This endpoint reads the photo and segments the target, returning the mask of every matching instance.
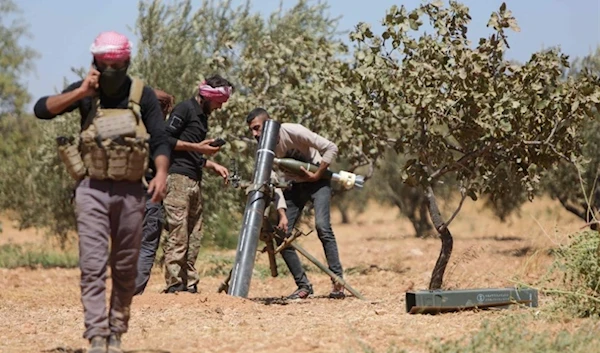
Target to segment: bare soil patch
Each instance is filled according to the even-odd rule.
[[[301,302],[274,304],[264,298],[276,298],[289,294],[294,288],[292,277],[284,275],[274,278],[257,274],[252,281],[249,300],[215,293],[225,275],[202,277],[199,294],[160,295],[164,283],[162,270],[156,267],[145,294],[134,298],[129,333],[124,336],[124,348],[130,352],[361,352],[369,351],[385,352],[393,346],[412,352],[426,352],[428,343],[438,339],[457,339],[478,330],[484,319],[496,320],[512,310],[454,313],[439,315],[410,315],[405,312],[405,290],[426,288],[439,251],[439,239],[415,239],[410,223],[398,216],[397,209],[371,205],[366,213],[353,217],[353,224],[343,225],[335,211],[333,225],[339,244],[342,263],[347,271],[346,279],[369,300],[363,301],[353,298],[334,300],[325,298],[330,289],[329,277],[315,270],[308,273],[316,292],[314,298]],[[454,252],[447,272],[446,288],[464,288],[512,286],[515,276],[522,281],[532,281],[543,275],[551,261],[549,250],[566,241],[568,234],[577,231],[582,223],[551,200],[541,199],[526,205],[519,215],[503,224],[491,216],[489,211],[481,209],[482,203],[466,202],[462,212],[450,228],[455,238]],[[79,273],[78,269],[0,270],[0,352],[83,352],[88,343],[82,339],[83,321],[79,292]],[[45,242],[43,234],[32,230],[17,230],[3,217],[4,231],[0,236],[0,242]],[[200,271],[210,265],[209,257],[233,258],[235,252],[203,249],[199,261]],[[322,262],[324,257],[320,243],[314,233],[299,242]],[[579,320],[548,324],[547,329],[579,327]],[[268,266],[266,255],[258,254],[257,266]],[[546,300],[541,297],[541,308]]]

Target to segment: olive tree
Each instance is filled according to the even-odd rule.
[[[600,192],[598,186],[600,174],[600,126],[598,109],[594,109],[595,119],[585,122],[581,133],[584,143],[581,150],[583,159],[580,164],[569,161],[562,161],[543,176],[543,190],[553,198],[558,200],[564,208],[590,225],[591,229],[597,229],[597,214],[600,209]],[[590,72],[600,76],[600,46],[595,52],[582,58],[576,58],[567,74],[573,76],[584,75]]]
[[[441,250],[429,284],[430,289],[442,288],[445,270],[452,252],[453,239],[449,226],[458,214],[466,197],[476,199],[481,195],[498,195],[510,188],[521,187],[532,197],[539,184],[541,171],[550,168],[562,159],[571,160],[580,154],[581,138],[578,129],[582,122],[591,117],[591,108],[600,102],[599,77],[588,74],[565,78],[562,73],[569,66],[568,57],[555,49],[536,52],[522,65],[511,63],[505,57],[508,46],[508,30],[519,30],[516,21],[504,3],[491,16],[488,23],[493,32],[486,38],[479,38],[474,45],[467,39],[467,28],[471,18],[467,7],[453,0],[445,8],[440,0],[409,11],[403,6],[390,8],[383,21],[384,31],[376,35],[367,23],[358,24],[350,37],[360,47],[354,54],[355,61],[346,64],[341,77],[331,77],[330,87],[339,93],[337,98],[348,110],[340,116],[355,133],[354,138],[366,155],[377,155],[390,145],[400,153],[412,156],[398,172],[398,183],[403,182],[420,187],[427,199],[430,217],[441,239]],[[434,188],[441,178],[450,175],[455,178],[461,197],[451,215],[442,215]],[[425,22],[433,29],[428,32],[417,32]]]
[[[219,73],[232,82],[236,89],[230,100],[209,119],[210,137],[223,136],[229,143],[214,157],[217,162],[229,166],[230,158],[237,161],[243,178],[249,179],[252,175],[255,142],[249,133],[245,118],[252,108],[263,107],[278,121],[300,123],[335,142],[352,137],[352,132],[339,124],[334,106],[327,105],[333,95],[324,90],[324,77],[331,76],[338,66],[338,58],[349,51],[336,32],[337,20],[328,16],[326,4],[301,0],[287,10],[278,9],[266,17],[252,12],[249,0],[236,7],[229,1],[203,1],[197,9],[192,8],[190,0],[175,1],[167,4],[157,0],[140,2],[136,31],[139,37],[138,47],[131,71],[145,79],[147,83],[175,95],[178,102],[195,95],[199,81],[213,73]],[[204,199],[212,201],[206,203],[207,233],[212,234],[232,215],[242,215],[245,194],[238,192],[224,192],[220,179],[208,176],[203,182]],[[340,151],[340,160],[349,152],[348,148]]]
[[[19,17],[22,12],[16,3],[11,0],[0,0],[0,110],[0,118],[5,115],[11,114],[20,115],[25,105],[29,102],[30,98],[29,92],[21,80],[21,76],[29,72],[33,69],[33,61],[40,55],[31,48],[20,43],[21,39],[30,37],[29,29],[26,21]],[[12,21],[7,21],[12,17]]]

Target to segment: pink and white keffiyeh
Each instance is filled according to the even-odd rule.
[[[103,32],[96,37],[95,41],[91,44],[90,50],[94,57],[101,60],[125,60],[130,58],[132,45],[125,35],[112,31],[106,31],[108,32]]]
[[[204,97],[212,101],[219,103],[223,103],[227,102],[232,92],[232,88],[228,86],[226,87],[213,87],[207,84],[204,80],[199,86],[199,94]]]

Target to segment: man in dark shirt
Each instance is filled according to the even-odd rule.
[[[161,233],[164,226],[164,215],[162,202],[152,202],[151,197],[147,197],[143,226],[142,237],[137,267],[136,286],[134,295],[141,295],[144,291],[150,278],[151,272],[155,259],[157,250],[160,240]],[[154,89],[162,109],[163,119],[167,117],[173,108],[174,100],[173,96],[161,90]],[[155,170],[153,163],[150,163],[148,172],[146,174],[146,180],[149,182],[154,178]]]
[[[195,265],[199,252],[202,233],[202,199],[201,190],[202,168],[210,169],[227,180],[229,170],[213,161],[207,160],[202,155],[212,155],[221,149],[209,145],[214,139],[206,139],[208,128],[208,117],[212,111],[220,108],[229,98],[233,90],[233,85],[218,74],[207,79],[199,85],[197,95],[176,105],[167,120],[166,129],[170,143],[173,148],[167,183],[167,194],[163,202],[166,219],[167,238],[163,245],[165,261],[165,274],[166,286],[164,292],[169,293],[184,291],[196,293],[199,278]]]
[[[81,299],[83,304],[85,330],[83,337],[90,341],[89,353],[120,353],[121,335],[128,330],[131,302],[135,287],[136,267],[141,238],[145,201],[142,180],[136,181],[116,180],[94,177],[89,174],[77,182],[75,200],[79,245]],[[52,119],[58,115],[78,109],[80,113],[82,130],[90,117],[96,119],[97,109],[128,109],[132,79],[126,74],[130,61],[131,45],[127,37],[115,32],[103,32],[95,40],[91,47],[94,64],[84,80],[73,83],[60,94],[40,98],[34,107],[35,115],[41,119]],[[139,103],[142,123],[150,135],[149,143],[157,172],[147,188],[153,202],[159,202],[165,195],[167,173],[170,151],[159,103],[153,90],[144,85]],[[112,286],[109,314],[106,309],[106,290],[107,264],[110,259]],[[99,97],[99,107],[94,105],[92,101],[97,102]],[[109,256],[109,238],[111,243]]]

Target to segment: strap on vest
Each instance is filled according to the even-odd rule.
[[[90,110],[86,118],[82,127],[81,131],[85,131],[91,124],[93,120],[96,115],[98,108],[100,105],[100,98],[99,94],[95,94],[97,95],[92,96],[92,105]]]
[[[141,117],[141,110],[140,103],[143,91],[144,86],[144,82],[140,79],[136,77],[131,77],[132,81],[131,88],[130,86],[129,102],[128,104],[130,109],[134,110],[134,111],[138,117]]]

